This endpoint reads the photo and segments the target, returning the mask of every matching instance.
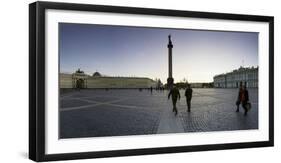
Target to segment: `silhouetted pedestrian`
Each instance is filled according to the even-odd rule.
[[[237,107],[236,112],[239,112],[239,107],[241,103],[243,90],[241,81],[240,83],[239,90],[237,99],[236,103]]]
[[[180,99],[180,96],[179,89],[174,85],[172,89],[170,91],[168,95],[168,98],[169,100],[171,95],[172,97],[173,109],[173,113],[174,111],[176,116],[178,112],[178,111],[176,107],[177,99],[181,100]]]
[[[153,89],[152,85],[150,88],[151,93],[152,95]]]
[[[186,89],[185,92],[186,99],[187,105],[187,111],[190,112],[191,108],[191,104],[192,94],[193,90],[191,88],[190,84],[188,84]]]
[[[244,115],[247,115],[247,113],[251,106],[250,105],[249,100],[249,96],[248,91],[246,87],[246,86],[245,84],[242,88],[242,95],[241,99],[242,107],[243,107],[245,112],[244,111]]]

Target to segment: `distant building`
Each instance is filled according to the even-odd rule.
[[[212,82],[210,83],[189,83],[192,89],[193,88],[213,88],[213,83]]]
[[[214,87],[217,88],[238,88],[241,81],[244,85],[245,83],[247,87],[252,88],[257,88],[258,86],[258,67],[241,67],[238,69],[234,70],[231,72],[214,76]]]
[[[92,75],[85,74],[84,72],[79,69],[74,73],[70,74],[62,73],[61,72],[59,78],[60,82],[60,88],[148,88],[152,87],[155,88],[157,87],[159,83],[158,82],[148,78],[142,77],[116,77],[104,76],[102,75],[98,72],[96,72]]]
[[[203,83],[189,83],[192,88],[203,88]]]

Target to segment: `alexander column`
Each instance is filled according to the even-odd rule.
[[[169,42],[167,46],[168,48],[168,73],[167,86],[170,90],[171,89],[173,85],[174,81],[173,77],[172,76],[172,51],[173,45],[171,39],[171,35],[168,36]]]

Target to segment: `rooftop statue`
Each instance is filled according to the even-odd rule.
[[[79,67],[77,71],[75,72],[77,73],[84,73],[84,71],[81,71]]]

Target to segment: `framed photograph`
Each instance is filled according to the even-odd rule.
[[[273,72],[274,18],[269,16],[246,15],[142,8],[47,2],[36,2],[29,5],[29,67],[29,158],[35,161],[45,161],[92,158],[200,151],[273,146],[274,128],[273,112],[274,88]]]

